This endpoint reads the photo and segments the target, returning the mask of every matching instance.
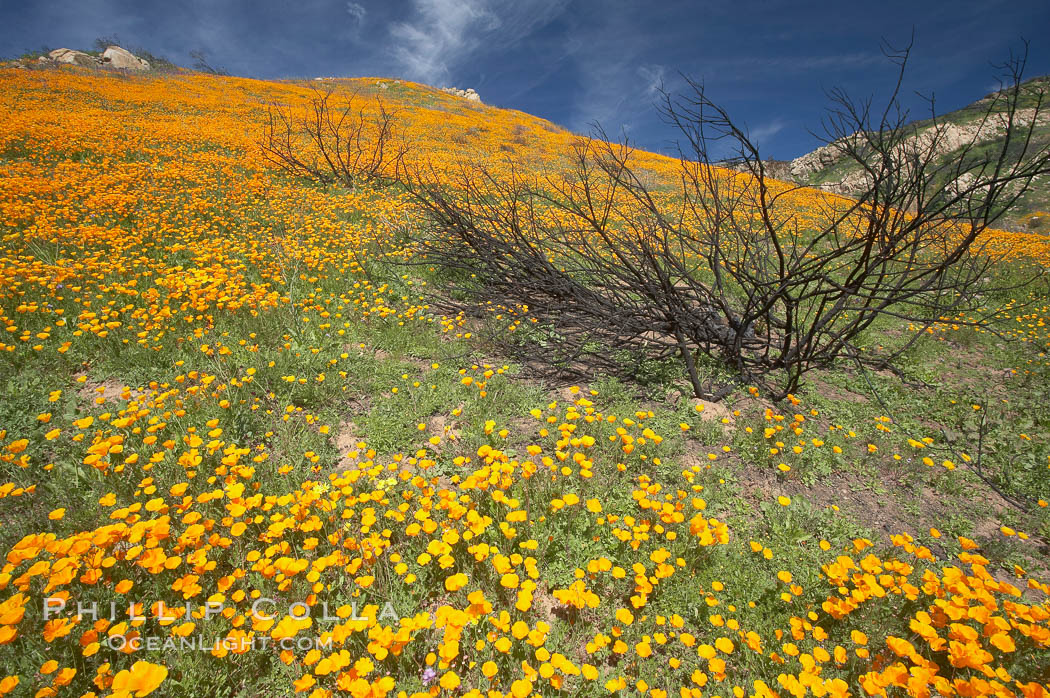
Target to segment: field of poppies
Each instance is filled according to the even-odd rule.
[[[287,176],[266,163],[258,146],[269,105],[302,106],[317,87],[381,98],[399,114],[414,157],[435,164],[474,159],[497,169],[509,153],[538,168],[556,166],[574,135],[529,115],[475,104],[418,84],[370,79],[278,83],[184,73],[142,78],[75,68],[20,69],[0,67],[0,694],[22,696],[527,696],[531,695],[772,696],[1045,696],[1050,689],[1050,368],[1050,296],[1045,281],[987,301],[994,333],[945,317],[907,356],[910,379],[846,369],[815,375],[802,392],[776,404],[746,385],[718,404],[688,398],[673,370],[655,365],[643,387],[597,375],[591,384],[566,386],[538,380],[495,352],[485,335],[519,331],[528,318],[495,308],[488,319],[444,314],[432,307],[435,269],[399,266],[417,213],[397,188],[326,188]],[[1050,267],[1050,237],[996,231],[988,249],[1009,252],[1013,272]],[[673,176],[674,161],[640,153],[652,177]],[[871,341],[901,341],[916,330],[905,325]],[[806,191],[795,198],[801,212],[826,195]]]

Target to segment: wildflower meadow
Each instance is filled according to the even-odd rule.
[[[691,398],[675,364],[641,364],[635,383],[603,374],[572,382],[546,379],[497,350],[508,338],[543,346],[545,329],[523,306],[490,307],[478,315],[450,311],[439,302],[450,278],[412,243],[421,217],[408,190],[395,185],[324,186],[278,170],[258,147],[269,108],[303,109],[318,88],[382,103],[400,119],[408,164],[426,162],[434,174],[457,162],[549,173],[563,164],[576,136],[530,115],[475,103],[422,85],[373,79],[271,82],[191,73],[130,75],[65,66],[0,72],[0,694],[16,696],[613,696],[691,697],[1046,696],[1050,690],[1050,408],[1047,403],[1050,296],[1044,280],[981,299],[989,329],[949,316],[929,328],[889,321],[865,339],[871,345],[909,342],[905,377],[848,364],[817,373],[778,403],[746,383],[717,403]],[[997,274],[1037,276],[1050,262],[1050,237],[987,230],[987,250],[1007,255]],[[789,194],[801,221],[837,197],[809,188]],[[636,154],[651,181],[674,180],[677,163],[660,155]]]

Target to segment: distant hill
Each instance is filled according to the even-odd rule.
[[[996,151],[1002,146],[1004,128],[995,115],[1006,109],[1006,99],[996,104],[997,92],[993,92],[965,107],[937,117],[943,129],[942,146],[934,164],[946,162],[958,157],[971,141],[980,150]],[[826,145],[790,161],[766,161],[769,172],[774,177],[848,196],[857,194],[864,189],[864,178],[859,164],[843,156],[833,144]],[[1007,229],[1050,233],[1050,177],[1037,177],[1031,189],[996,225]],[[1022,83],[1018,114],[1022,124],[1030,124],[1039,93],[1045,94],[1044,102],[1050,101],[1050,76],[1040,76]],[[1046,104],[1036,120],[1036,128],[1031,146],[1033,150],[1050,148],[1050,107]],[[933,120],[925,119],[908,124],[915,134],[912,138],[922,138],[933,126]],[[991,105],[993,117],[982,122]]]

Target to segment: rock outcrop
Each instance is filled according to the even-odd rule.
[[[842,155],[840,149],[833,144],[827,144],[811,152],[794,159],[790,163],[789,168],[792,178],[803,179],[832,165],[840,159]]]
[[[961,123],[947,121],[919,130],[899,143],[894,150],[894,156],[905,168],[907,163],[916,160],[927,162],[938,160],[966,147],[976,147],[1003,137],[1008,127],[1005,113],[994,113],[983,119]],[[840,140],[826,145],[791,161],[788,169],[791,179],[800,183],[808,183],[815,174],[821,173],[848,157],[843,151],[845,143]],[[834,193],[850,195],[863,191],[871,184],[870,177],[858,167],[851,167],[839,180],[827,179],[827,172],[814,186]],[[1050,113],[1037,114],[1034,108],[1018,109],[1014,117],[1014,128],[1021,129],[1029,128],[1035,120],[1036,126],[1044,127],[1050,125]],[[958,185],[965,188],[973,182],[959,181]]]
[[[454,87],[444,87],[440,89],[446,93],[461,97],[473,102],[481,102],[481,98],[473,88],[461,89]]]
[[[86,53],[79,51],[66,48],[60,48],[54,50],[49,53],[47,58],[41,57],[42,61],[49,60],[56,63],[71,64],[85,66],[98,66],[100,63],[99,59]]]
[[[964,148],[976,147],[1003,137],[1009,125],[1005,113],[991,114],[987,119],[963,123],[945,122],[929,128],[911,137],[902,143],[898,150],[904,157],[900,158],[904,169],[911,160],[928,161],[940,159]],[[946,185],[950,191],[959,194],[971,188],[977,181],[977,176],[972,172],[965,172],[960,177]],[[1020,129],[1030,128],[1037,115],[1034,109],[1019,109],[1014,116],[1014,127]],[[869,183],[865,179],[855,184],[853,191],[857,191]],[[1036,125],[1046,125],[1047,120],[1043,114]]]
[[[41,56],[37,61],[42,64],[68,64],[95,68],[104,67],[122,70],[147,71],[151,69],[149,62],[118,46],[110,46],[99,56],[94,56],[84,52],[66,48],[61,48],[50,51],[47,56]]]

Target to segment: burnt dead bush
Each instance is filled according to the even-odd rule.
[[[979,308],[997,260],[981,235],[1027,190],[1034,177],[1050,173],[1050,153],[1031,147],[1034,126],[1044,107],[1042,97],[1035,104],[1035,118],[1019,119],[1018,97],[1025,57],[1013,57],[1004,64],[1004,89],[988,104],[986,118],[1000,120],[1003,135],[992,149],[974,139],[946,162],[936,115],[919,130],[899,101],[909,49],[888,53],[899,68],[894,88],[882,109],[833,91],[823,141],[863,171],[864,191],[853,200],[772,180],[755,142],[708,95],[702,84],[690,81],[684,94],[664,94],[660,110],[681,135],[675,187],[657,187],[627,141],[614,141],[601,131],[573,146],[567,166],[541,175],[515,163],[437,171],[435,166],[414,168],[403,180],[426,215],[427,226],[414,236],[411,263],[440,266],[454,283],[444,302],[469,314],[498,307],[525,319],[516,332],[531,331],[536,341],[508,341],[505,346],[527,364],[545,363],[563,372],[625,371],[624,355],[644,361],[679,360],[697,397],[720,398],[729,387],[705,381],[697,363],[702,355],[714,357],[743,381],[759,384],[776,400],[796,389],[805,374],[844,358],[868,367],[892,369],[914,339],[880,351],[861,347],[877,321],[912,327],[915,336],[942,319]],[[955,322],[984,323],[978,315]]]
[[[274,104],[269,107],[260,146],[264,157],[277,167],[293,175],[305,177],[325,185],[338,184],[352,189],[364,182],[385,186],[399,180],[404,157],[407,151],[406,140],[399,126],[396,112],[388,109],[378,96],[372,105],[356,93],[341,96],[329,91],[316,91],[304,110]]]

